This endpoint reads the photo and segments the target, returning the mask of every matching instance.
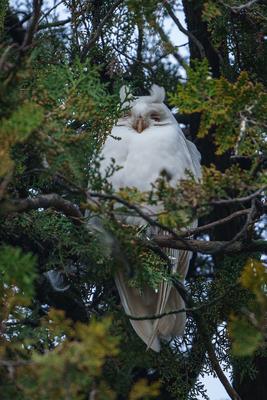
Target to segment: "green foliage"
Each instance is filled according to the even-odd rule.
[[[144,379],[140,379],[132,388],[130,393],[129,400],[137,400],[142,399],[146,400],[152,398],[157,398],[160,392],[159,389],[160,386],[159,382],[157,382],[153,383],[149,386],[147,381]]]
[[[141,251],[138,258],[138,262],[135,267],[134,277],[129,280],[129,284],[130,286],[138,288],[141,292],[144,287],[148,286],[154,289],[158,289],[160,283],[164,280],[168,280],[169,276],[168,271],[167,273],[166,263],[161,259],[151,252],[145,251]]]
[[[198,112],[201,113],[201,121],[198,136],[203,137],[208,134],[209,130],[215,126],[216,131],[215,142],[217,146],[217,154],[222,154],[230,149],[235,149],[239,155],[249,155],[258,151],[266,146],[264,139],[264,127],[266,123],[264,112],[267,106],[267,97],[263,85],[258,83],[254,84],[250,79],[246,71],[241,73],[236,82],[232,83],[228,81],[224,76],[219,79],[213,79],[210,74],[207,59],[200,63],[196,63],[194,67],[188,70],[188,82],[184,85],[179,83],[176,94],[170,96],[171,104],[179,108],[180,112],[189,114]]]
[[[35,268],[36,262],[36,258],[30,253],[23,253],[21,249],[14,247],[1,245],[0,250],[0,273],[1,277],[0,284],[1,292],[9,289],[13,287],[15,294],[18,290],[22,291],[26,298],[30,299],[34,293],[33,288],[33,283],[36,276]]]
[[[44,117],[42,108],[38,105],[30,102],[26,102],[16,111],[8,118],[4,118],[1,122],[0,135],[2,147],[0,153],[1,160],[0,165],[0,176],[6,174],[10,169],[12,165],[12,162],[10,158],[10,147],[19,142],[25,141],[40,125],[43,121]]]
[[[238,317],[237,315],[232,315],[230,326],[230,334],[233,340],[233,354],[237,356],[250,356],[258,349],[264,345],[265,327],[265,317],[267,309],[267,298],[266,293],[267,277],[266,266],[261,261],[254,259],[248,259],[243,270],[239,280],[241,285],[253,294],[253,298],[248,303],[241,311],[242,314]]]
[[[211,72],[211,60],[183,62],[182,80],[180,61],[178,67],[167,55],[172,54],[180,60],[180,48],[174,46],[165,30],[167,10],[157,0],[124,2],[105,19],[114,1],[68,3],[67,12],[72,14],[71,25],[59,23],[55,12],[49,13],[49,2],[43,2],[39,26],[30,45],[22,49],[24,30],[13,24],[1,35],[0,58],[0,198],[1,205],[0,258],[1,319],[0,324],[0,382],[1,396],[4,400],[53,399],[127,399],[131,400],[168,397],[191,400],[201,397],[208,399],[204,385],[198,381],[199,374],[215,373],[206,353],[205,343],[193,315],[188,315],[184,337],[164,345],[160,355],[146,350],[145,345],[134,332],[122,309],[113,277],[118,268],[123,271],[130,284],[141,292],[146,285],[156,290],[160,282],[170,278],[165,261],[156,250],[143,245],[152,234],[149,226],[135,227],[130,224],[139,219],[134,210],[118,204],[114,199],[88,198],[86,188],[111,196],[115,194],[125,201],[138,207],[162,205],[163,210],[157,216],[162,225],[180,234],[198,218],[201,225],[224,217],[234,211],[249,207],[250,203],[239,203],[232,206],[214,207],[210,204],[215,200],[247,196],[266,185],[266,75],[265,6],[258,2],[241,13],[233,13],[229,7],[243,2],[189,1],[187,6],[196,16],[200,8],[204,25],[200,21],[194,33],[201,42],[206,37],[220,65],[221,77],[214,79]],[[121,112],[118,92],[122,82],[129,82],[136,94],[143,94],[153,82],[162,85],[170,94],[170,104],[178,108],[178,113],[196,122],[199,115],[201,120],[197,139],[194,128],[190,130],[190,139],[197,142],[203,154],[203,178],[197,183],[190,174],[175,187],[170,186],[168,173],[164,172],[148,193],[140,193],[136,188],[123,188],[117,194],[107,180],[119,167],[114,159],[104,178],[99,173],[99,149]],[[264,264],[243,254],[228,256],[217,254],[193,258],[186,286],[203,320],[219,361],[226,369],[235,360],[243,375],[257,376],[252,360],[253,355],[263,351],[266,334],[263,328],[266,311],[266,274]],[[70,218],[67,211],[53,208],[14,212],[21,199],[54,193],[80,208],[83,218]],[[224,240],[227,233],[231,239],[242,228],[243,218],[235,218],[231,223],[207,230],[198,239]],[[23,28],[28,28],[27,15],[33,15],[28,3],[14,5],[11,16],[26,19]],[[251,224],[239,240],[249,240],[261,234]],[[8,3],[2,0],[0,4],[0,36]],[[89,224],[96,217],[100,219],[105,231]],[[95,43],[89,43],[103,23]],[[175,13],[179,3],[168,1]],[[255,201],[257,212],[261,211],[258,197]],[[85,56],[83,51],[88,43],[90,48]],[[238,160],[249,161],[245,167]],[[213,154],[213,141],[218,155]]]
[[[7,9],[8,5],[8,0],[0,0],[0,35],[2,34],[4,26],[4,22]]]
[[[254,353],[256,349],[260,346],[262,346],[264,342],[262,333],[258,331],[258,328],[253,326],[245,317],[237,319],[232,317],[230,328],[230,333],[233,339],[233,345],[232,350],[234,355],[241,357],[248,356]]]
[[[217,6],[219,5],[213,2],[215,1],[209,0],[204,3],[203,8],[202,18],[203,20],[208,22],[214,18],[215,18],[222,15],[221,14],[220,7]]]
[[[42,322],[42,329],[43,333],[40,337],[44,354],[40,354],[35,337],[30,343],[28,339],[21,340],[14,338],[11,343],[4,342],[2,347],[1,356],[5,359],[12,344],[21,348],[20,357],[15,360],[19,367],[16,376],[17,385],[13,390],[13,396],[19,396],[23,399],[49,399],[53,398],[64,399],[68,397],[79,399],[83,398],[82,392],[85,390],[89,393],[95,390],[99,395],[99,399],[113,399],[115,395],[106,382],[98,379],[107,357],[115,357],[118,353],[118,337],[112,337],[109,333],[111,326],[111,318],[105,318],[101,322],[91,321],[90,325],[77,323],[74,327],[70,320],[65,319],[63,312],[52,310]],[[10,376],[8,383],[13,381]],[[4,399],[8,398],[4,392]]]

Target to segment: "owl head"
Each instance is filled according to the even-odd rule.
[[[173,123],[173,116],[169,110],[163,102],[165,98],[165,89],[154,84],[153,84],[149,91],[151,95],[147,96],[133,97],[130,93],[129,89],[124,85],[120,90],[120,99],[123,106],[122,106],[125,111],[124,115],[118,121],[117,126],[126,126],[132,129],[139,134],[146,132],[146,129],[157,126],[167,125]]]

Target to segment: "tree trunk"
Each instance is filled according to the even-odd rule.
[[[207,28],[207,24],[202,21],[202,11],[203,1],[199,0],[183,0],[184,11],[188,30],[193,33],[203,46],[214,78],[218,78],[221,73],[222,67],[229,66],[228,55],[225,53],[223,45],[220,52],[216,51],[212,45],[210,34]],[[243,400],[260,400],[267,399],[267,357],[256,356],[253,361],[257,371],[255,378],[241,377],[241,371],[234,364],[234,387],[240,395]],[[195,141],[202,156],[202,165],[209,165],[213,162],[218,169],[223,171],[231,165],[230,155],[226,154],[221,157],[216,156],[212,138],[214,132],[213,128],[204,139],[196,139],[199,127],[200,114],[190,115],[190,136]],[[230,240],[240,229],[244,220],[241,219],[218,228],[214,230],[212,240]],[[193,59],[200,59],[199,51],[194,42],[189,39],[190,56],[191,64]],[[213,218],[218,219],[223,217],[226,211],[230,211],[218,207],[214,212]],[[221,260],[216,257],[214,261],[216,265],[220,265]]]

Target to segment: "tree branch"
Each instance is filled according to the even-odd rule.
[[[134,211],[142,218],[152,226],[155,226],[159,228],[164,231],[168,232],[172,237],[179,240],[184,243],[187,242],[187,249],[193,251],[194,251],[194,249],[190,247],[190,243],[181,237],[172,229],[162,224],[155,219],[150,216],[142,211],[139,207],[133,204],[132,204],[116,195],[110,194],[100,193],[87,191],[87,193],[88,201],[95,197],[105,200],[114,200],[119,203],[123,205],[129,209]]]
[[[259,195],[265,190],[267,189],[267,186],[263,186],[263,187],[259,189],[255,192],[250,195],[244,197],[229,199],[223,199],[215,201],[210,202],[209,205],[221,205],[241,203],[247,202],[253,199]]]
[[[232,220],[240,216],[248,214],[250,211],[250,209],[243,209],[245,210],[240,210],[233,213],[226,217],[216,221],[209,223],[205,225],[201,226],[191,229],[188,230],[179,234],[182,237],[186,237],[194,235],[213,228],[219,225],[221,225],[227,223]]]
[[[233,400],[241,400],[240,396],[239,395],[231,385],[223,371],[217,358],[214,349],[210,340],[206,340],[205,343],[206,348],[209,359],[213,368],[217,375],[217,376],[223,385],[228,394],[231,398]]]
[[[164,313],[151,315],[137,317],[135,316],[126,314],[127,317],[132,320],[151,320],[160,319],[166,316],[175,314],[186,313],[193,313],[202,309],[205,308],[209,307],[214,304],[226,297],[228,294],[227,289],[224,294],[219,296],[215,298],[210,301],[206,301],[198,305],[195,304],[193,307],[183,308],[176,310],[172,310]],[[180,292],[182,287],[184,293],[186,293],[186,289],[183,284],[179,282],[179,288]],[[234,284],[229,286],[228,289],[235,287],[239,284],[236,283]],[[178,289],[177,283],[179,281],[175,280],[175,283]],[[189,296],[188,292],[187,294],[187,298]]]
[[[199,331],[199,333],[202,338],[204,343],[211,363],[217,375],[224,387],[228,394],[232,400],[242,400],[238,394],[235,390],[231,385],[226,376],[222,370],[219,363],[211,341],[209,333],[206,327],[206,323],[203,319],[202,314],[198,310],[194,310],[192,313]],[[173,277],[172,281],[175,288],[181,296],[186,304],[189,308],[194,309],[195,307],[194,301],[182,283],[175,277]]]
[[[163,0],[163,4],[167,11],[170,16],[180,31],[189,37],[196,46],[198,48],[201,58],[204,58],[205,56],[205,50],[202,44],[193,33],[189,31],[184,28],[179,20],[173,11],[170,5],[167,0]]]
[[[20,199],[6,200],[1,203],[1,209],[0,214],[5,215],[16,212],[20,213],[26,211],[41,208],[47,209],[48,208],[53,208],[58,211],[62,212],[67,216],[73,219],[76,224],[81,224],[83,216],[78,207],[78,206],[69,201],[64,199],[56,194],[49,194],[45,195],[41,195],[31,198]]]
[[[97,40],[101,34],[102,30],[104,26],[108,20],[112,15],[118,6],[123,3],[124,0],[117,0],[109,10],[101,22],[98,26],[95,32],[92,37],[89,41],[84,47],[81,54],[81,59],[84,60],[85,58],[92,46]]]
[[[62,26],[66,25],[66,24],[71,22],[71,18],[67,18],[67,19],[59,21],[51,22],[49,23],[39,24],[37,31],[38,29],[38,31],[49,28],[53,28]]]
[[[228,241],[214,241],[192,240],[190,239],[182,240],[171,238],[167,236],[154,236],[153,241],[159,246],[165,248],[170,248],[182,250],[189,250],[200,253],[205,254],[213,254],[218,253],[222,251],[226,254],[229,254],[245,252],[260,252],[267,253],[267,241],[263,240],[254,240],[248,243],[247,242],[237,241],[232,243],[228,245]],[[227,248],[223,249],[222,246],[224,246],[227,245]]]
[[[30,46],[33,40],[34,35],[36,32],[38,28],[38,24],[40,16],[42,3],[42,0],[33,0],[33,13],[29,26],[25,35],[23,43],[21,47],[21,50],[25,50],[28,46]]]
[[[227,4],[223,1],[219,0],[220,3],[224,6],[228,8],[235,13],[238,13],[243,10],[249,8],[253,5],[259,1],[257,0],[251,0],[244,4],[242,4],[238,6],[232,6],[228,4]]]
[[[191,230],[178,234],[172,229],[158,222],[157,220],[143,212],[138,206],[134,205],[114,194],[109,194],[93,192],[88,191],[87,194],[88,199],[96,197],[105,200],[113,200],[123,205],[129,209],[134,211],[142,218],[152,226],[155,226],[169,233],[171,236],[155,236],[153,239],[155,244],[161,247],[181,249],[182,250],[188,250],[205,254],[215,254],[220,253],[224,249],[227,254],[243,252],[252,252],[261,251],[265,253],[267,249],[267,242],[263,241],[253,241],[248,243],[243,241],[236,241],[244,233],[243,229],[233,241],[202,241],[198,240],[184,239],[184,236],[191,234]],[[229,216],[224,219],[212,223],[214,226],[228,221],[244,212],[248,215],[247,221],[251,221],[251,209],[247,210],[242,210]],[[220,200],[223,202],[244,202],[254,198],[264,189],[262,188],[251,195],[246,197],[226,200]],[[248,223],[244,225],[247,227]]]

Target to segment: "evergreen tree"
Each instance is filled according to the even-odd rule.
[[[196,399],[198,395],[208,398],[199,377],[206,373],[217,375],[232,399],[261,400],[267,397],[266,339],[267,283],[265,255],[267,251],[266,232],[266,128],[267,124],[266,63],[267,7],[264,1],[226,0],[141,1],[137,0],[68,0],[51,2],[39,0],[15,2],[0,0],[0,293],[0,385],[2,399],[101,399]],[[202,155],[203,181],[197,183],[190,176],[173,189],[164,173],[149,193],[140,193],[134,189],[125,189],[116,193],[108,182],[108,176],[116,170],[116,164],[111,165],[106,177],[101,177],[99,151],[110,130],[122,112],[118,92],[123,83],[129,84],[136,95],[144,94],[152,82],[164,86],[168,94],[168,106],[174,109],[187,137],[196,143]],[[145,283],[156,289],[161,279],[169,279],[185,300],[188,315],[185,335],[165,345],[159,354],[149,351],[133,331],[122,309],[113,279],[116,268],[123,268],[131,284],[141,290]],[[123,225],[116,217],[115,205],[120,200],[126,213],[138,212],[141,203],[163,203],[166,211],[158,220],[170,234],[168,238],[156,237],[148,243],[136,227]],[[181,285],[175,276],[169,276],[161,249],[165,247],[194,250],[185,286]],[[182,58],[179,47],[174,45],[164,24],[167,19],[188,37],[189,59]],[[90,228],[90,218],[97,215],[101,218],[110,238]],[[183,231],[195,218],[199,218],[199,228]],[[227,369],[233,371],[233,384],[224,376]],[[185,13],[186,27],[180,21],[180,8]]]

